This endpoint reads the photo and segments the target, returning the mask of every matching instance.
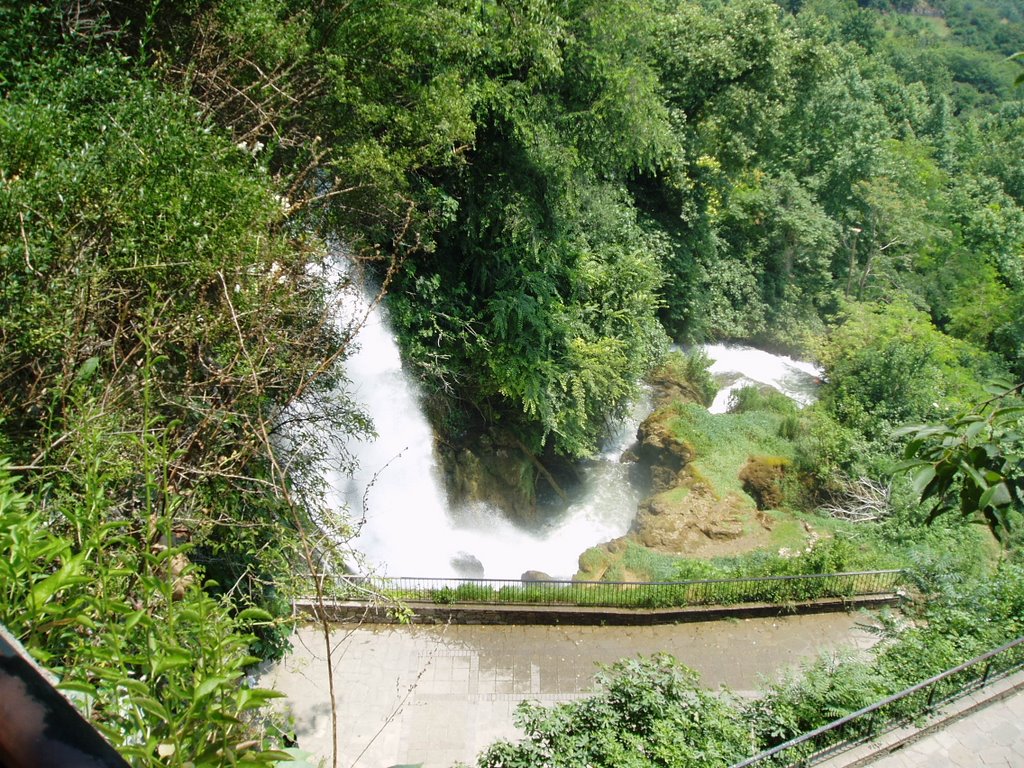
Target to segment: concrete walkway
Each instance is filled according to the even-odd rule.
[[[1018,693],[1011,698],[986,706],[926,737],[869,764],[875,768],[973,768],[977,766],[1008,768],[1021,768],[1024,764],[1024,693]]]
[[[876,740],[839,754],[822,764],[821,768],[971,768],[977,767],[1020,768],[1024,765],[1024,672],[1018,672],[943,706],[923,723],[911,724],[888,733]]]
[[[339,767],[377,768],[407,764],[438,768],[462,761],[473,765],[477,753],[498,738],[518,739],[521,735],[513,725],[513,710],[523,698],[550,704],[579,698],[589,692],[596,665],[631,656],[667,652],[696,670],[707,688],[726,686],[739,694],[755,689],[762,678],[836,646],[870,647],[874,637],[859,625],[869,621],[865,615],[831,614],[640,627],[512,626],[366,626],[349,629],[338,627],[332,638],[339,727]],[[323,637],[314,628],[301,628],[288,659],[267,671],[259,683],[288,695],[281,700],[293,716],[300,747],[330,762],[331,718]]]

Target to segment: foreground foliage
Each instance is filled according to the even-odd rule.
[[[259,764],[283,758],[263,707],[273,695],[249,686],[245,676],[256,661],[284,651],[293,568],[312,551],[306,538],[316,487],[294,484],[324,449],[322,423],[358,433],[367,423],[341,396],[314,408],[335,382],[344,339],[331,320],[327,286],[315,272],[324,254],[317,241],[288,232],[275,184],[228,135],[198,117],[195,104],[107,45],[84,52],[75,34],[55,34],[58,10],[29,6],[3,11],[24,37],[2,35],[0,136],[0,453],[21,476],[18,494],[5,470],[0,538],[0,618],[37,658],[55,671],[96,725],[137,764]],[[27,39],[38,43],[20,59],[5,55]],[[292,407],[300,396],[310,407],[308,419]],[[281,439],[286,420],[292,444]]]
[[[99,476],[90,505],[56,501],[44,507],[16,490],[13,476],[0,464],[0,621],[45,665],[60,678],[60,686],[123,755],[138,765],[260,765],[288,757],[271,749],[283,732],[259,711],[276,693],[251,686],[245,675],[255,659],[248,651],[252,637],[238,631],[239,622],[270,622],[271,615],[254,607],[234,616],[230,601],[215,599],[202,589],[188,569],[179,569],[181,549],[148,547],[133,521],[112,519]],[[170,519],[153,522],[169,536]]]
[[[913,485],[923,502],[935,499],[929,519],[954,509],[970,520],[981,519],[999,540],[1004,541],[1019,532],[1024,508],[1024,435],[1022,430],[1024,407],[1019,397],[1024,384],[1013,385],[1007,382],[993,382],[989,388],[992,397],[971,411],[946,423],[905,427],[902,432],[910,438],[906,445],[904,471],[914,470]]]
[[[739,761],[751,751],[750,735],[736,715],[736,705],[730,700],[701,689],[696,673],[663,654],[648,659],[621,660],[596,675],[597,694],[580,701],[547,708],[527,701],[518,706],[516,724],[526,732],[526,738],[516,744],[501,741],[488,748],[479,758],[479,767],[576,766],[720,766]]]

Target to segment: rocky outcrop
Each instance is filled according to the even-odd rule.
[[[450,559],[450,564],[458,576],[464,578],[483,578],[485,574],[484,566],[478,558],[471,554],[466,552],[460,552]]]
[[[627,548],[632,536],[623,536],[600,545],[590,548],[580,555],[578,563],[579,570],[574,580],[581,581],[602,581],[608,573],[610,568],[621,559]],[[629,580],[626,573],[621,573],[621,580]]]
[[[690,483],[652,496],[641,504],[632,528],[640,544],[652,549],[680,554],[699,550],[706,542],[735,539],[745,534],[744,523],[749,506],[735,493],[719,499],[707,486],[700,483]]]
[[[649,479],[651,492],[657,493],[675,487],[686,479],[681,473],[694,457],[694,450],[687,442],[676,437],[672,428],[672,422],[677,416],[676,410],[671,406],[665,406],[655,411],[643,421],[638,429],[637,443],[630,455],[647,474]]]
[[[692,402],[707,406],[713,398],[713,393],[705,393],[693,382],[688,379],[684,354],[676,352],[670,354],[665,364],[648,374],[647,381],[652,388],[653,400],[656,408],[675,402]]]

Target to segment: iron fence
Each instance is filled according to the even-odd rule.
[[[610,582],[543,580],[499,580],[401,577],[376,579],[349,576],[341,586],[350,588],[346,597],[357,599],[370,592],[382,593],[402,601],[422,600],[442,604],[472,603],[550,605],[637,608],[650,608],[757,603],[785,604],[829,597],[859,597],[894,594],[904,582],[904,572],[899,569],[840,573],[710,579],[667,582]]]
[[[912,721],[959,697],[978,689],[990,682],[1024,667],[1024,636],[851,714],[731,766],[729,768],[789,768],[810,766]]]

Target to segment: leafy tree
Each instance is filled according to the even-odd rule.
[[[854,427],[871,440],[881,438],[906,421],[952,410],[964,403],[976,392],[975,371],[984,371],[984,359],[968,346],[946,337],[934,328],[927,316],[906,304],[887,305],[850,304],[819,349],[819,357],[825,369],[826,385],[822,393],[822,403],[841,423]]]
[[[489,423],[507,423],[534,453],[546,448],[574,458],[594,452],[607,418],[631,398],[639,377],[658,357],[664,338],[654,316],[661,277],[656,258],[657,240],[645,238],[615,180],[639,169],[652,169],[671,148],[666,116],[646,54],[648,8],[636,4],[612,5],[580,3],[567,10],[539,2],[531,15],[506,4],[493,7],[484,17],[488,34],[503,41],[485,56],[477,73],[480,97],[474,112],[479,127],[468,167],[444,178],[447,195],[460,201],[452,223],[438,232],[436,250],[394,280],[393,314],[412,359],[431,372],[440,358],[449,396],[468,402]]]
[[[997,380],[986,387],[992,397],[969,411],[943,423],[905,427],[898,433],[909,437],[905,450],[906,463],[900,469],[913,472],[913,486],[923,502],[934,499],[929,520],[954,509],[969,520],[982,519],[999,541],[1004,541],[1019,528],[1024,507],[1024,406],[1018,397],[1024,385]]]
[[[739,179],[729,195],[729,203],[720,218],[722,250],[715,274],[723,276],[735,269],[733,262],[743,265],[753,284],[746,290],[757,297],[749,302],[739,302],[735,292],[722,291],[736,303],[730,308],[734,321],[719,328],[730,336],[757,336],[770,330],[778,338],[797,338],[796,330],[816,326],[823,299],[831,295],[832,278],[831,269],[832,255],[839,244],[836,224],[824,212],[807,189],[788,173],[776,179],[755,171],[748,184]]]

